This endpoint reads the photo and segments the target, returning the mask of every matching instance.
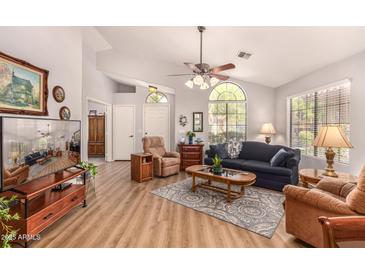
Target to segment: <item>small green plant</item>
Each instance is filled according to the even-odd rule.
[[[217,154],[213,157],[212,161],[213,159],[213,165],[216,167],[221,167],[222,160]]]
[[[222,160],[217,154],[213,157],[212,161],[213,160],[212,172],[215,174],[221,174],[223,170],[222,169],[222,164],[221,166]]]
[[[90,163],[86,161],[81,161],[79,165],[83,168],[88,171],[93,178],[95,178],[97,174],[97,167],[92,163]]]
[[[194,132],[190,131],[189,130],[186,134],[187,137],[191,138],[196,137],[196,134]]]
[[[8,223],[9,221],[18,220],[19,220],[20,217],[19,217],[18,213],[12,214],[10,212],[10,204],[17,200],[15,195],[8,199],[4,197],[0,197],[0,221],[1,229],[4,234],[1,235],[1,240],[3,249],[4,248],[10,248],[11,246],[10,241],[16,237],[17,231],[12,228]]]

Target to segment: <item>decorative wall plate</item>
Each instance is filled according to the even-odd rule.
[[[60,86],[55,86],[53,89],[53,96],[55,100],[55,101],[59,103],[64,101],[65,97],[65,93],[64,89]]]
[[[187,123],[187,117],[184,115],[180,115],[179,120],[179,124],[184,127]]]
[[[65,106],[64,106],[60,109],[59,113],[60,119],[65,120],[69,120],[71,117],[71,112],[69,108]]]

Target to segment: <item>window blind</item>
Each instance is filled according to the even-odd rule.
[[[349,115],[350,101],[350,81],[346,80],[338,84],[336,84],[300,95],[289,98],[290,124],[290,146],[301,149],[303,155],[307,155],[325,158],[325,148],[317,148],[312,145],[314,139],[322,126],[329,125],[336,125],[342,127],[347,136],[350,137],[350,119]],[[336,149],[336,158],[337,162],[345,163],[349,163],[349,149]]]

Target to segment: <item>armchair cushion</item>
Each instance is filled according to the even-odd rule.
[[[318,189],[346,198],[348,195],[356,186],[355,184],[347,182],[344,182],[339,179],[335,178],[322,178],[318,183],[316,187]]]
[[[301,202],[311,206],[319,209],[328,211],[334,214],[343,215],[358,215],[348,207],[346,203],[341,200],[336,198],[321,191],[314,189],[308,189],[300,187],[290,185],[286,185],[283,190],[287,198],[294,198],[297,202]]]
[[[162,159],[161,157],[162,166],[163,168],[166,167],[177,165],[181,164],[180,163],[180,159],[178,158],[167,157],[163,157]]]
[[[163,157],[180,158],[180,153],[176,152],[166,152],[164,156],[163,154]]]
[[[365,214],[365,166],[364,166],[361,171],[357,185],[355,189],[347,196],[346,201],[346,202],[351,209],[359,213],[360,214]]]

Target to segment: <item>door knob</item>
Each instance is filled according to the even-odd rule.
[[[145,136],[146,135],[149,133],[145,132]]]
[[[128,136],[131,138],[132,138],[135,136],[133,135]]]

